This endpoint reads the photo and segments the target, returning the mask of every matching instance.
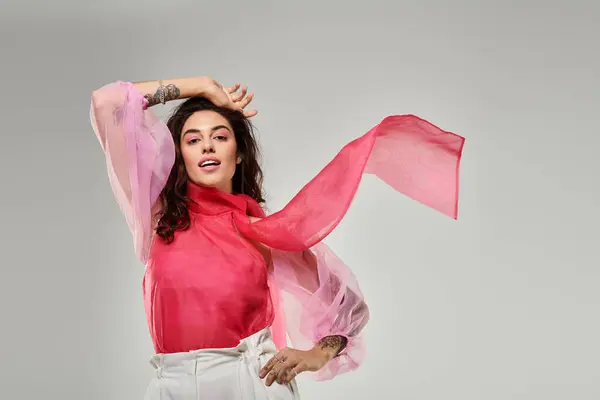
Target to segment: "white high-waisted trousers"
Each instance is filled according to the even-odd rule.
[[[180,353],[158,354],[151,358],[150,362],[156,370],[156,377],[151,381],[145,396],[145,400],[289,400],[299,400],[299,395],[295,380],[287,385],[281,385],[275,382],[268,388],[264,379],[259,379],[259,371],[277,351],[269,328],[266,328],[240,341],[239,345],[233,348],[213,349],[203,349]]]

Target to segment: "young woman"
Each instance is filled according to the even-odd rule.
[[[322,242],[346,214],[364,173],[374,173],[393,188],[456,219],[458,199],[458,171],[464,140],[413,115],[389,116],[364,135],[351,142],[279,212],[266,216],[263,210],[262,178],[258,148],[249,119],[258,111],[246,109],[254,96],[238,85],[226,88],[207,76],[183,79],[132,83],[120,81],[103,86],[92,94],[91,123],[105,153],[111,187],[132,232],[136,254],[146,266],[143,288],[148,325],[156,353],[150,360],[157,373],[148,389],[146,399],[298,399],[295,376],[303,371],[320,381],[357,368],[365,355],[362,331],[370,314],[352,271]],[[184,99],[164,125],[151,111],[150,107],[176,99]],[[288,337],[295,348],[286,347]]]

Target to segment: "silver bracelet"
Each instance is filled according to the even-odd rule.
[[[160,102],[164,105],[166,101],[165,100],[165,91],[166,87],[162,84],[162,81],[159,81],[159,86],[157,90],[159,92],[159,96]]]

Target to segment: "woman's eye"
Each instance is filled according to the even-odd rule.
[[[198,140],[199,142],[199,139],[195,138],[190,140],[189,139],[188,144],[193,144],[197,142]]]
[[[219,140],[225,140],[228,139],[224,136],[217,136],[216,138]]]

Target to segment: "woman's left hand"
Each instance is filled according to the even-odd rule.
[[[293,380],[299,373],[307,371],[317,371],[323,367],[333,357],[332,353],[319,347],[314,347],[313,349],[306,351],[289,348],[283,349],[270,359],[261,370],[259,375],[261,379],[266,377],[265,385],[270,386],[276,381],[280,384],[287,384]]]

